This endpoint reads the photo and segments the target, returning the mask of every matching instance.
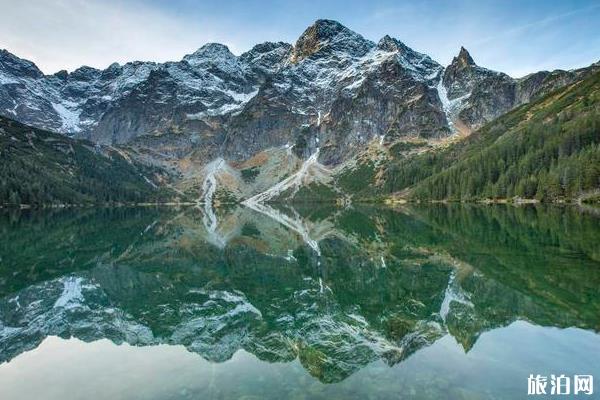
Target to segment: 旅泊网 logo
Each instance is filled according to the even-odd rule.
[[[538,374],[536,375],[530,374],[528,378],[528,395],[593,395],[593,375],[574,375],[573,377],[567,376],[563,374],[559,375],[551,374],[549,377]]]

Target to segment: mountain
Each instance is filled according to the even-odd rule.
[[[600,70],[586,79],[557,90],[533,102],[520,107],[496,119],[466,139],[441,149],[404,155],[385,165],[380,187],[381,192],[394,193],[402,192],[404,196],[425,200],[457,200],[468,201],[488,199],[506,199],[516,197],[552,202],[580,198],[584,200],[597,195],[600,185]]]
[[[263,202],[294,195],[312,185],[306,196],[337,197],[351,186],[352,170],[366,159],[370,164],[384,162],[386,153],[408,146],[417,150],[465,136],[512,109],[589,75],[597,66],[571,71],[540,72],[518,79],[478,66],[464,47],[446,68],[388,35],[375,43],[335,21],[318,20],[303,32],[294,45],[281,42],[259,44],[240,56],[233,55],[223,44],[209,43],[180,61],[163,63],[133,62],[123,65],[113,64],[103,71],[84,66],[70,73],[63,71],[46,76],[32,63],[17,57],[4,50],[0,52],[0,114],[38,128],[55,131],[104,145],[132,148],[140,163],[160,166],[179,175],[179,190],[202,192],[203,201],[216,199],[239,200],[254,198]],[[332,185],[338,181],[350,184]]]
[[[31,205],[134,202],[168,201],[181,196],[167,186],[173,177],[161,168],[141,164],[137,162],[123,149],[100,145],[85,141],[72,139],[63,135],[29,127],[15,121],[0,117],[0,204],[14,205],[25,204]]]

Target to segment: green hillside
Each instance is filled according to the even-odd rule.
[[[439,200],[470,201],[486,199],[504,199],[517,197],[545,201],[571,200],[583,196],[592,196],[600,187],[600,72],[596,72],[588,78],[554,92],[532,103],[520,107],[493,121],[466,139],[443,150],[432,151],[394,161],[386,168],[381,192],[389,194],[407,190],[409,198],[424,200]]]
[[[90,142],[72,139],[63,135],[33,128],[0,116],[0,205],[8,205],[95,204],[121,202],[136,202],[165,201],[174,197],[172,191],[158,184],[168,178],[161,170],[139,164],[132,160],[123,152],[113,148],[97,146]]]

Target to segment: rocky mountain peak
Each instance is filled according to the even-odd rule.
[[[115,62],[109,66],[109,67],[102,71],[102,78],[105,79],[116,79],[123,72],[123,68],[119,63]]]
[[[117,70],[121,69],[121,65],[117,62],[114,62],[108,66],[107,70]]]
[[[458,55],[454,57],[452,61],[445,71],[443,80],[444,84],[450,88],[449,92],[450,98],[461,96],[472,91],[478,81],[479,81],[488,75],[487,70],[477,67],[473,59],[465,48],[462,45]]]
[[[63,81],[67,80],[68,78],[68,72],[65,70],[61,70],[57,72],[52,75]]]
[[[0,72],[4,72],[12,75],[16,75],[29,77],[34,78],[39,78],[43,76],[43,74],[36,65],[32,62],[18,57],[7,51],[8,50],[0,49]]]
[[[89,81],[94,79],[100,75],[101,71],[95,68],[87,66],[81,66],[75,70],[70,74],[70,78],[81,81]]]
[[[403,52],[407,50],[407,46],[400,41],[386,34],[378,43],[376,47],[382,50],[392,52]]]
[[[469,66],[474,66],[476,65],[473,59],[469,53],[465,48],[461,46],[458,56],[454,57],[454,58],[451,65],[454,65],[459,68],[465,68]]]
[[[271,52],[275,50],[284,49],[288,50],[294,47],[288,43],[282,42],[265,42],[256,45],[252,47],[252,49],[245,53],[241,56],[242,58],[254,56]]]
[[[186,55],[182,59],[193,65],[202,64],[206,62],[225,62],[235,60],[236,56],[232,53],[227,46],[219,43],[207,43],[193,53]]]
[[[325,49],[342,51],[354,56],[362,56],[375,45],[374,44],[355,32],[336,21],[330,20],[320,19],[304,31],[295,44],[292,56],[292,62],[298,62]]]
[[[339,22],[332,20],[324,19],[320,19],[315,21],[312,25],[308,27],[299,39],[299,41],[308,35],[309,36],[314,33],[316,34],[319,39],[330,39],[341,33],[350,34],[356,34],[350,30]]]
[[[288,59],[293,48],[291,44],[283,42],[266,42],[256,45],[250,50],[243,54],[239,57],[240,61],[249,65],[263,72],[272,73],[276,72],[284,63]]]

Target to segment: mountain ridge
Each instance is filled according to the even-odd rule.
[[[104,70],[83,66],[70,73],[62,72],[45,76],[33,63],[19,58],[4,50],[0,56],[0,80],[3,100],[0,104],[0,114],[36,127],[61,132],[107,144],[128,143],[141,136],[166,135],[175,130],[203,136],[219,135],[221,139],[235,129],[238,114],[252,114],[252,100],[260,101],[260,94],[275,94],[278,105],[285,105],[281,117],[302,120],[301,124],[313,124],[330,111],[332,100],[344,98],[344,93],[354,95],[369,74],[381,75],[382,71],[372,71],[383,63],[391,69],[389,53],[398,54],[397,67],[411,75],[414,86],[421,79],[433,87],[439,69],[444,69],[443,83],[449,101],[456,101],[450,107],[462,110],[465,97],[480,80],[490,80],[488,70],[478,67],[464,47],[446,69],[425,54],[416,52],[398,40],[386,35],[376,44],[333,20],[318,20],[301,34],[295,44],[264,42],[237,57],[223,44],[208,43],[177,61],[161,63],[136,61],[121,65],[114,63]],[[463,118],[469,127],[477,127],[517,104],[528,101],[535,90],[537,79],[528,82],[527,76],[518,81],[504,74],[496,86],[518,86],[522,80],[530,89],[518,95],[502,94],[498,112],[473,110]],[[434,130],[453,129],[454,111],[444,109],[445,96],[437,88],[439,103],[432,106],[433,111],[443,111],[448,118],[428,121]],[[476,69],[465,76],[457,76],[457,61]],[[401,125],[405,135],[415,134],[415,125],[406,123]],[[272,112],[279,112],[275,104],[264,104]],[[195,147],[187,142],[186,152]],[[238,156],[235,148],[230,156]],[[158,117],[147,118],[150,112]],[[205,125],[219,126],[215,130]]]
[[[161,167],[181,177],[180,190],[198,192],[200,201],[236,198],[241,201],[256,196],[295,174],[293,194],[308,183],[317,187],[330,186],[332,176],[350,170],[364,158],[374,157],[370,162],[384,162],[386,153],[405,146],[421,151],[432,145],[460,140],[506,112],[561,87],[582,79],[597,69],[597,65],[571,71],[538,72],[519,79],[479,66],[463,46],[449,66],[444,67],[428,56],[387,35],[375,43],[333,20],[318,20],[303,32],[294,45],[281,42],[264,42],[237,57],[223,44],[208,43],[179,61],[160,63],[147,62],[115,63],[103,70],[83,66],[70,73],[43,74],[34,64],[4,51],[0,54],[0,114],[35,127],[58,132],[106,146],[126,146],[139,163]],[[254,159],[263,161],[249,169],[236,169]],[[344,192],[339,187],[332,187],[333,192]],[[264,165],[269,172],[261,172]]]

